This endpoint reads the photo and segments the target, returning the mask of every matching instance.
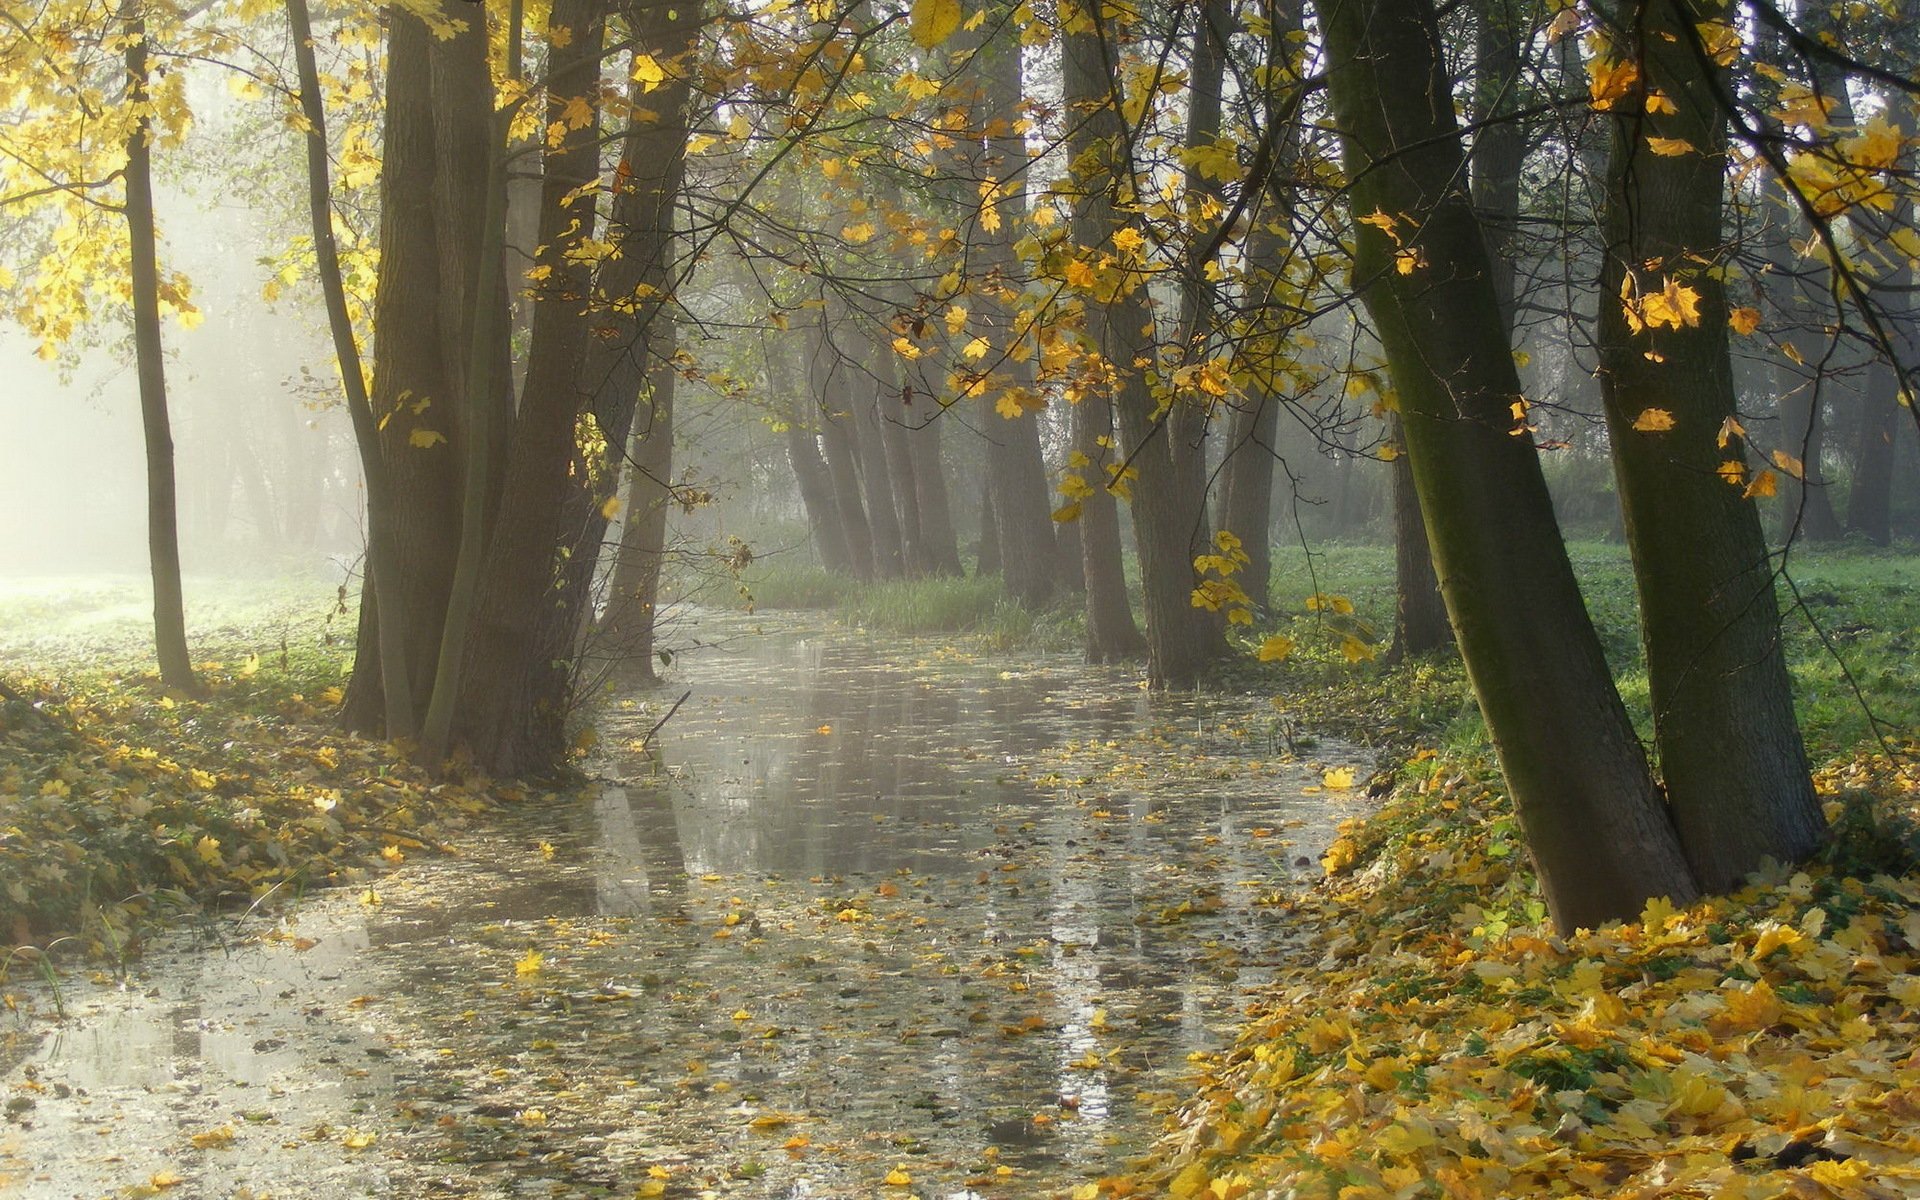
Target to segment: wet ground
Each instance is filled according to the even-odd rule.
[[[597,771],[609,780],[583,803],[535,802],[452,857],[413,857],[363,891],[307,898],[288,919],[220,926],[220,940],[182,937],[148,954],[123,985],[105,976],[63,984],[64,1023],[13,1018],[0,1145],[0,1195],[213,1197],[486,1196],[1000,1197],[1055,1194],[1113,1173],[1163,1129],[1195,1055],[1217,1050],[1290,936],[1273,901],[1312,866],[1334,823],[1363,803],[1348,782],[1360,752],[1331,743],[1289,754],[1272,708],[1258,698],[1149,696],[1128,672],[1093,670],[1071,659],[975,655],[937,642],[752,627],[709,621],[664,688],[618,694],[601,718]],[[685,691],[692,693],[642,753],[638,744]]]

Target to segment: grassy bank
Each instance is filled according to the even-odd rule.
[[[138,579],[14,581],[0,587],[0,660],[16,700],[0,700],[0,938],[16,948],[9,962],[50,950],[120,960],[135,949],[142,932],[158,918],[179,919],[292,896],[308,886],[361,882],[411,854],[434,851],[454,826],[493,801],[485,787],[435,783],[383,744],[341,735],[331,724],[352,654],[336,588],[316,579],[190,581],[189,629],[207,697],[193,700],[161,689],[150,665],[147,588]]]
[[[1009,600],[997,576],[939,577],[866,583],[809,564],[759,564],[746,576],[746,596],[757,610],[826,610],[851,626],[912,636],[955,634],[977,637],[993,648],[1072,649],[1080,644],[1080,613],[1070,605],[1033,613]]]
[[[1911,645],[1920,627],[1919,565],[1911,555],[1832,551],[1794,555],[1784,636],[1834,842],[1821,862],[1765,873],[1739,892],[1678,911],[1656,902],[1638,920],[1562,939],[1546,923],[1515,820],[1459,666],[1447,657],[1385,671],[1349,664],[1295,574],[1285,574],[1277,627],[1301,647],[1286,663],[1235,671],[1236,683],[1270,689],[1306,723],[1361,730],[1384,751],[1394,788],[1374,815],[1347,823],[1322,862],[1326,881],[1293,902],[1282,918],[1307,941],[1252,1010],[1233,1049],[1206,1062],[1194,1096],[1155,1155],[1136,1172],[1091,1183],[1083,1195],[1169,1194],[1179,1200],[1280,1196],[1309,1200],[1408,1200],[1480,1196],[1893,1197],[1920,1194],[1920,872],[1920,712]],[[1631,706],[1645,712],[1646,686],[1634,626],[1630,569],[1620,549],[1597,544],[1574,549],[1590,604]],[[1358,619],[1390,622],[1391,555],[1365,547],[1333,550],[1317,562],[1319,592],[1350,595]]]

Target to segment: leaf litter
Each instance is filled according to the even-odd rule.
[[[1187,1094],[1195,1063],[1222,1049],[1291,935],[1281,883],[1364,794],[1322,792],[1324,774],[1359,764],[1360,752],[1333,746],[1312,762],[1294,762],[1264,731],[1271,710],[1246,699],[1150,697],[1125,677],[1057,659],[1013,664],[937,643],[874,644],[843,635],[774,635],[689,668],[696,695],[642,756],[621,748],[653,725],[659,700],[635,694],[602,719],[603,772],[620,780],[574,801],[526,802],[448,839],[458,858],[403,848],[355,886],[312,898],[288,917],[242,921],[223,953],[162,940],[130,984],[68,982],[72,1036],[32,1043],[31,1025],[14,1030],[26,1059],[5,1086],[34,1099],[14,1143],[0,1143],[0,1173],[80,1188],[331,1196],[356,1187],[436,1195],[1021,1196],[1070,1192],[1144,1150]],[[101,1049],[130,1029],[150,1047],[131,1057]]]

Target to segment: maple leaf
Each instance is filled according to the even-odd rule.
[[[1658,408],[1649,408],[1642,411],[1635,419],[1632,426],[1634,430],[1644,432],[1660,432],[1670,430],[1676,425],[1672,412]]]
[[[1728,322],[1733,331],[1743,336],[1751,335],[1760,326],[1761,314],[1757,309],[1750,307],[1736,307],[1729,312]]]
[[[914,0],[909,11],[909,34],[913,42],[923,50],[934,49],[949,39],[959,28],[962,18],[962,11],[959,0]]]

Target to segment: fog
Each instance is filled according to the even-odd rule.
[[[166,154],[157,197],[163,270],[184,272],[203,321],[191,330],[175,319],[163,322],[168,390],[176,452],[183,567],[190,573],[317,571],[357,559],[362,542],[358,473],[316,295],[295,287],[268,304],[262,288],[305,219],[295,206],[271,212],[244,197],[263,193],[222,176],[220,147],[255,134],[215,88],[195,88],[199,122],[186,147]],[[11,320],[0,329],[0,575],[53,575],[86,572],[145,572],[146,470],[127,312],[103,308],[88,332],[90,343],[47,362]],[[36,250],[0,245],[0,260],[20,267]]]

